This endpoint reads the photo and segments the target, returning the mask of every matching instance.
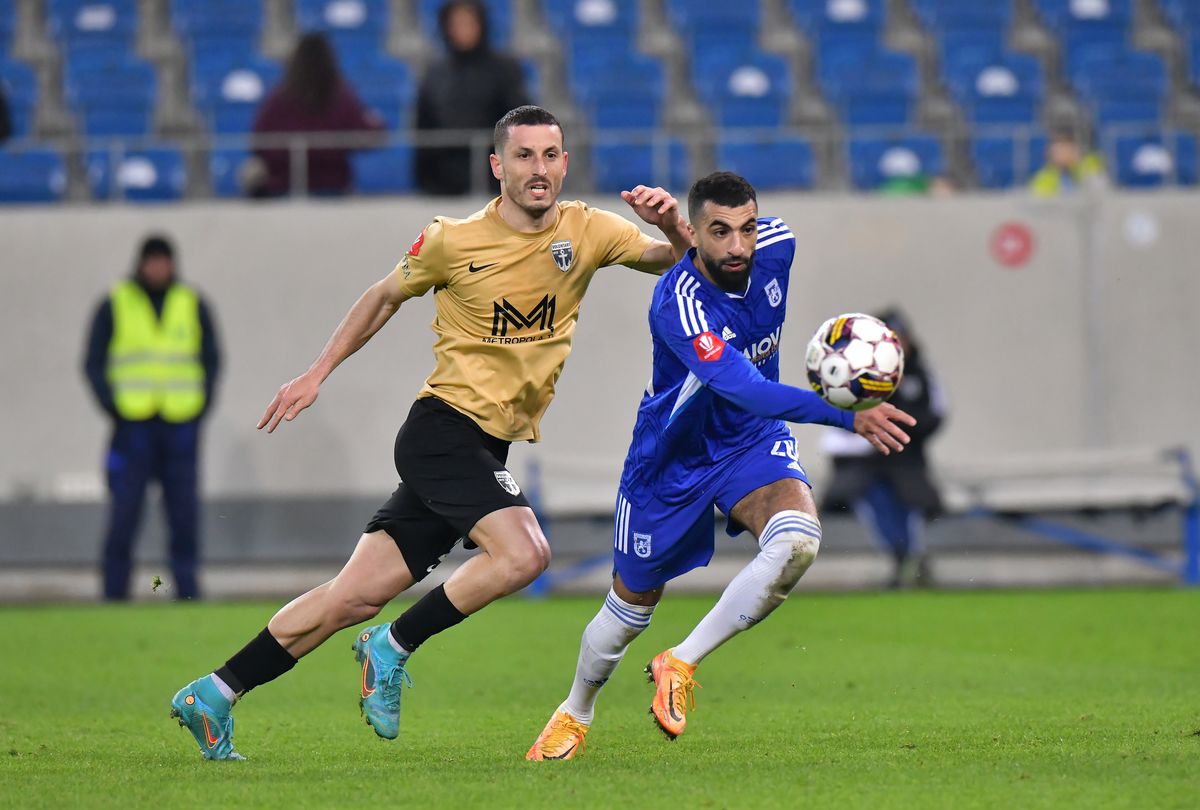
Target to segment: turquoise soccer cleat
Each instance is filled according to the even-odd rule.
[[[171,716],[177,718],[180,726],[186,727],[197,741],[203,758],[211,760],[245,760],[233,747],[234,720],[231,714],[232,705],[221,693],[209,675],[192,682],[177,692],[171,702]]]
[[[402,682],[411,689],[412,681],[404,667],[410,655],[397,652],[387,638],[389,624],[379,624],[365,629],[358,636],[353,646],[357,661],[362,665],[360,700],[360,708],[366,721],[381,738],[394,739],[398,736]]]

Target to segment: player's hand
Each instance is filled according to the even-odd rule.
[[[873,408],[855,413],[854,421],[854,431],[865,438],[883,455],[889,455],[891,451],[901,452],[910,440],[909,435],[900,427],[901,423],[910,426],[916,426],[916,419],[909,414],[886,402]]]
[[[661,228],[665,225],[671,225],[679,217],[678,202],[670,193],[659,187],[650,188],[642,185],[638,185],[630,191],[622,191],[621,196],[633,209],[638,216],[647,223]]]
[[[318,397],[320,382],[315,378],[305,374],[280,387],[257,425],[259,430],[266,426],[268,434],[273,432],[281,420],[291,421],[303,410],[313,404]]]

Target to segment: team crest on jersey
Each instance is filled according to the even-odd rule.
[[[772,307],[778,307],[783,298],[782,291],[777,279],[772,279],[764,289],[766,293],[769,302]]]
[[[561,271],[565,273],[569,270],[573,261],[573,246],[570,240],[553,241],[550,248],[555,263]]]
[[[634,551],[637,556],[644,559],[650,557],[652,549],[651,546],[652,536],[649,534],[638,533],[634,532]]]
[[[513,496],[519,495],[521,491],[519,486],[510,472],[504,470],[494,472],[495,478],[502,488],[509,494]]]

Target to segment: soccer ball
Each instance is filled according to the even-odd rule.
[[[897,335],[876,317],[860,313],[849,313],[824,321],[809,343],[806,356],[807,374],[812,388],[830,404],[842,409],[858,411],[875,407],[888,399],[896,390],[903,372],[903,353]]]

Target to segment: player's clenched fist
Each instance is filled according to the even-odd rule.
[[[282,420],[292,421],[300,412],[314,403],[319,393],[319,382],[305,373],[280,387],[257,426],[259,430],[266,426],[268,433],[272,432]]]

